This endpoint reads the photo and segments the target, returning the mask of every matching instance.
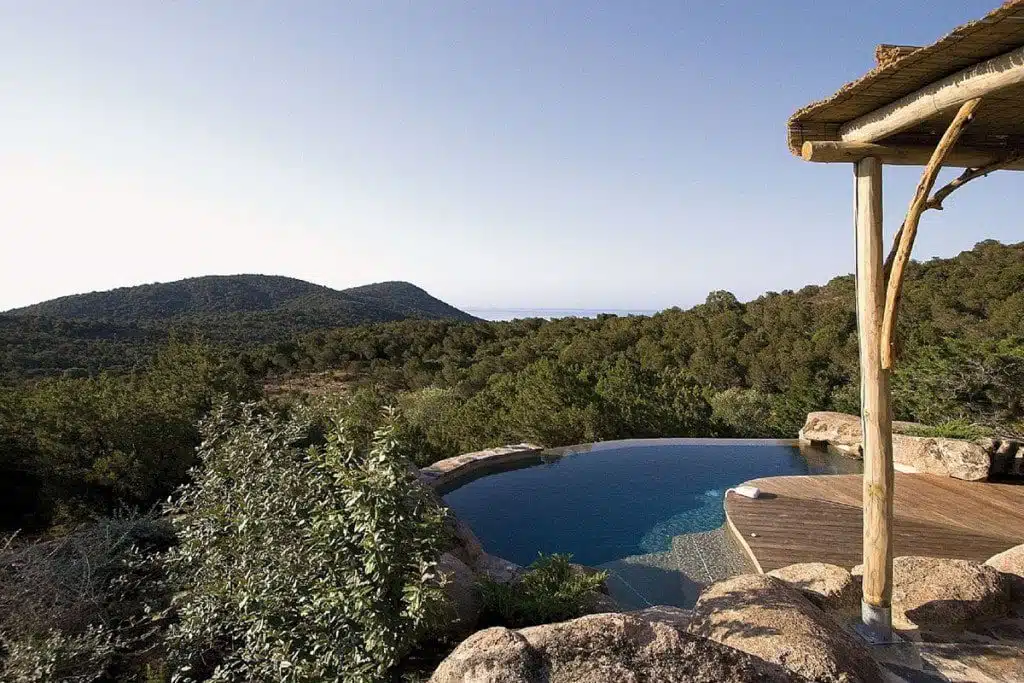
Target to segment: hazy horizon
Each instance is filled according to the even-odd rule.
[[[0,112],[0,311],[76,293],[229,272],[280,273],[339,289],[387,280],[407,280],[459,308],[656,310],[699,303],[710,290],[727,289],[741,299],[827,281],[853,270],[851,168],[808,164],[793,157],[785,146],[785,121],[792,112],[871,69],[875,43],[929,44],[953,27],[993,9],[998,0],[831,3],[733,3],[594,2],[557,4],[508,0],[377,5],[319,0],[143,4],[126,0],[28,2],[0,0],[0,82],[6,94]],[[1015,179],[998,173],[957,193],[943,213],[929,212],[922,225],[914,257],[953,256],[985,238],[1020,241],[1020,192]],[[891,237],[910,200],[920,169],[886,169],[886,234]],[[792,31],[807,20],[830,30]]]
[[[506,314],[522,313],[527,314],[534,313],[538,315],[526,315],[522,317],[551,317],[540,314],[547,313],[594,315],[604,313],[627,315],[633,314],[647,315],[675,307],[686,309],[704,302],[711,289],[691,301],[672,303],[658,307],[646,306],[629,307],[599,306],[576,307],[555,305],[535,306],[516,304],[505,304],[463,305],[457,300],[445,299],[417,283],[406,280],[400,280],[419,287],[431,295],[465,312],[473,314],[493,313],[496,317],[477,315],[493,321],[513,319]],[[129,287],[171,283],[179,280],[167,280],[165,281],[146,281],[123,285],[119,285],[106,289],[69,292],[48,299],[30,302],[0,309],[0,314],[6,312],[56,299],[83,294],[110,291]],[[736,295],[740,301],[751,301],[770,292],[790,291],[807,286],[824,286],[832,278],[852,275],[852,273],[837,273],[822,282],[805,282],[792,287],[779,290],[766,289],[747,296]],[[227,277],[251,275],[303,279],[280,273],[211,273],[193,277]],[[339,290],[384,282],[380,281],[358,283],[344,287],[333,287],[327,283],[303,280],[312,284],[330,287]],[[912,261],[922,261],[919,256]],[[932,258],[945,258],[934,255]],[[1008,245],[1014,242],[1003,242]]]

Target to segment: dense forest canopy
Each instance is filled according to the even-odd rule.
[[[652,316],[576,318],[488,323],[409,321],[320,332],[245,354],[245,363],[259,374],[307,372],[339,367],[373,380],[388,390],[431,395],[432,411],[447,405],[445,430],[456,432],[451,449],[521,437],[558,441],[619,436],[740,434],[754,436],[793,436],[809,410],[858,410],[857,341],[853,276],[839,276],[823,286],[808,286],[796,292],[769,293],[743,304],[728,292],[711,292],[704,303],[688,310],[670,309]],[[954,258],[911,264],[897,329],[900,359],[894,380],[897,417],[931,422],[963,419],[1012,431],[1019,430],[1024,359],[1024,244],[1007,245],[988,240]],[[544,427],[567,410],[577,428],[563,434]],[[680,401],[692,409],[666,415],[667,406]],[[717,425],[698,417],[709,409],[718,415]]]

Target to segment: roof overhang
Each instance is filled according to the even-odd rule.
[[[948,166],[980,166],[1002,158],[1021,156],[1024,151],[1024,0],[1010,0],[983,18],[963,25],[928,47],[880,46],[876,51],[878,66],[861,78],[846,85],[830,97],[798,110],[788,121],[788,144],[793,153],[811,161],[852,161],[870,155],[879,157],[884,163],[924,165],[961,105],[971,99],[983,97],[982,105],[944,163]],[[1017,161],[1004,167],[1024,169],[1024,161]]]

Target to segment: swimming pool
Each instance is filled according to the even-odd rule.
[[[727,489],[748,480],[766,476],[860,472],[860,461],[785,441],[690,439],[646,439],[608,442],[545,451],[526,467],[485,475],[446,493],[444,499],[459,517],[470,525],[488,551],[522,565],[528,565],[541,553],[572,553],[573,561],[595,567],[634,556],[670,552],[676,536],[716,530],[724,524],[723,495]]]

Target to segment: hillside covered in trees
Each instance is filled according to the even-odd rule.
[[[471,321],[475,318],[435,298],[422,289],[406,282],[386,282],[338,290],[287,277],[259,275],[204,276],[168,283],[151,284],[63,297],[0,314],[0,341],[5,350],[0,359],[0,369],[9,376],[50,374],[66,370],[76,374],[93,374],[101,369],[129,370],[148,361],[173,330],[183,335],[199,334],[209,340],[237,347],[288,339],[313,330],[411,318]]]

